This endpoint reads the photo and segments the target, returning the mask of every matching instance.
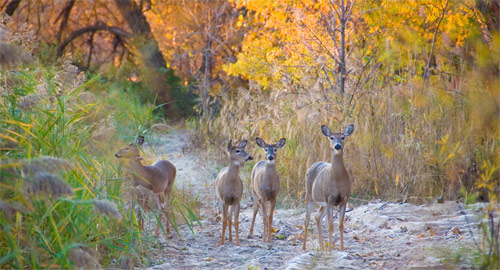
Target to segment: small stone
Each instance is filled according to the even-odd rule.
[[[455,235],[461,234],[462,233],[458,227],[454,227],[452,230],[452,233]]]

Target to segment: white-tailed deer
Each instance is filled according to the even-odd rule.
[[[302,250],[306,249],[307,234],[313,200],[321,205],[319,210],[315,217],[318,229],[320,250],[324,252],[324,246],[322,232],[321,221],[327,214],[329,227],[329,242],[328,249],[330,252],[333,245],[332,236],[334,228],[333,225],[333,207],[339,205],[340,207],[340,213],[339,228],[341,245],[340,250],[344,250],[343,240],[344,224],[343,225],[347,201],[351,191],[351,183],[343,161],[343,147],[345,137],[351,135],[354,130],[354,125],[350,124],[343,133],[331,133],[328,127],[322,125],[321,129],[323,134],[330,140],[330,145],[333,150],[331,163],[325,162],[316,162],[306,171],[306,202],[307,202],[303,245]]]
[[[222,206],[222,232],[220,245],[224,245],[226,225],[228,226],[229,236],[228,240],[232,243],[232,235],[231,230],[232,224],[232,218],[234,215],[235,239],[236,245],[240,245],[239,236],[239,220],[240,202],[243,191],[243,184],[239,174],[239,167],[243,162],[254,159],[244,149],[248,141],[245,140],[233,145],[231,140],[227,147],[230,162],[228,167],[224,167],[219,173],[216,180],[216,195]]]
[[[141,186],[150,190],[157,195],[161,205],[161,211],[166,215],[166,227],[167,233],[170,233],[170,229],[168,217],[168,204],[170,195],[176,175],[176,168],[172,163],[166,160],[162,160],[158,161],[151,166],[147,166],[143,165],[139,150],[136,144],[132,143],[118,151],[115,155],[115,157],[128,159],[128,169],[132,177],[134,186]],[[136,142],[140,145],[144,144],[144,139],[141,135]],[[159,233],[159,226],[156,227],[155,233]],[[141,217],[141,229],[143,229],[143,221]],[[161,214],[160,216],[160,223],[161,221]]]
[[[262,207],[263,219],[263,242],[271,242],[271,230],[274,210],[277,196],[280,186],[279,176],[276,167],[277,150],[284,146],[286,142],[285,138],[280,139],[276,144],[268,144],[260,138],[256,138],[256,144],[265,150],[266,156],[266,160],[262,160],[255,164],[251,176],[252,181],[253,211],[253,216],[251,225],[248,236],[250,239],[253,235],[254,223],[260,205]],[[271,204],[268,209],[267,203]]]

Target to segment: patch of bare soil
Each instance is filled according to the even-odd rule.
[[[217,211],[213,185],[220,166],[206,161],[202,162],[197,154],[187,151],[188,138],[185,132],[177,130],[173,133],[161,137],[153,146],[155,150],[155,159],[168,158],[177,168],[176,185],[178,189],[190,192],[202,203],[200,213],[202,226],[195,225],[195,236],[186,225],[180,225],[179,229],[180,237],[173,233],[168,237],[160,236],[161,247],[151,255],[152,263],[148,269],[430,269],[457,268],[446,264],[444,258],[462,247],[474,250],[475,242],[480,240],[480,232],[477,225],[482,217],[480,209],[485,205],[477,204],[466,207],[460,203],[450,201],[442,204],[418,205],[377,201],[352,207],[346,215],[345,228],[345,251],[339,251],[338,223],[336,221],[334,237],[336,244],[333,251],[329,253],[319,251],[316,225],[312,217],[310,224],[310,232],[307,245],[308,251],[301,250],[305,209],[276,209],[273,225],[275,231],[272,243],[263,243],[261,239],[263,226],[260,213],[256,221],[253,240],[247,238],[251,220],[252,204],[248,190],[245,191],[240,218],[240,247],[230,243],[218,247],[222,225]],[[458,268],[469,268],[472,262],[470,258],[460,261]],[[323,231],[327,232],[326,218],[323,222]]]

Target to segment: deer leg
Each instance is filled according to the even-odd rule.
[[[165,194],[165,212],[166,226],[166,230],[167,234],[170,234],[170,228],[169,209],[170,211],[169,204],[169,195],[167,194]]]
[[[231,242],[232,242],[232,221],[234,210],[234,205],[230,205],[229,207],[228,220],[227,218],[228,226],[228,234],[229,232],[228,241]]]
[[[155,235],[158,235],[160,230],[160,225],[162,221],[162,218],[163,214],[161,211],[158,215],[159,222],[156,227],[155,230]]]
[[[225,232],[227,224],[228,210],[228,205],[225,203],[223,203],[222,220],[222,232],[220,245],[224,245],[225,236]]]
[[[234,213],[234,217],[235,235],[236,240],[235,238],[236,245],[240,246],[239,235],[239,216],[240,206],[239,202],[233,207],[235,208]]]
[[[344,225],[344,220],[346,208],[347,199],[341,206],[340,209],[340,218],[339,223],[340,239],[341,245],[340,250],[343,251],[344,249],[343,241]]]
[[[333,237],[334,226],[333,221],[333,206],[329,204],[328,203],[327,210],[327,215],[329,228],[328,231],[328,240],[329,238],[328,252],[330,252],[331,251],[333,244],[334,246]]]
[[[271,242],[271,238],[272,232],[271,233],[272,227],[273,215],[276,203],[276,198],[274,198],[274,199],[270,201],[271,207],[269,216],[268,233],[268,237],[267,242]]]
[[[144,215],[142,211],[139,211],[137,215],[137,216],[139,220],[139,224],[141,231],[144,231]]]
[[[160,204],[160,212],[158,217],[159,219],[159,223],[156,227],[155,232],[156,235],[158,235],[162,220],[163,215],[165,216],[166,222],[166,233],[169,234],[170,232],[169,222],[168,207],[168,202],[169,196],[166,194],[164,194],[164,200],[162,203],[162,197],[160,193],[158,196],[158,197]]]
[[[304,236],[302,250],[304,250],[306,249],[306,245],[308,229],[310,218],[311,212],[312,202],[307,202],[306,210],[306,214],[304,226]]]
[[[324,242],[322,234],[322,229],[321,222],[324,217],[326,213],[326,207],[322,206],[321,206],[318,212],[315,216],[315,218],[317,225],[318,231],[318,235],[319,239],[318,239],[321,251],[324,251]]]
[[[254,197],[253,210],[253,216],[250,229],[249,231],[248,238],[252,238],[253,236],[254,225],[255,221],[259,206],[259,203],[260,201]]]
[[[262,238],[263,242],[265,242],[267,237],[268,218],[267,211],[268,213],[267,206],[267,200],[266,202],[263,198],[261,203],[262,207],[263,217],[263,234]]]

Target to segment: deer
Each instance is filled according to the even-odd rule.
[[[128,159],[128,170],[131,174],[134,186],[141,186],[152,191],[157,196],[160,203],[160,210],[165,214],[166,220],[166,231],[168,235],[170,233],[170,229],[168,215],[168,207],[169,199],[176,176],[176,168],[169,160],[160,160],[156,162],[151,166],[143,165],[138,146],[142,145],[144,142],[144,137],[140,135],[136,143],[132,143],[120,149],[115,155],[116,158]],[[159,226],[157,226],[154,234],[158,234],[159,230]],[[141,228],[143,231],[143,220],[141,216]],[[160,224],[162,216],[160,214]]]
[[[344,165],[343,154],[344,139],[352,134],[354,130],[354,125],[350,124],[343,133],[331,133],[329,128],[324,125],[321,126],[322,133],[330,140],[330,146],[333,151],[331,159],[331,163],[325,162],[316,162],[306,171],[306,200],[307,204],[304,231],[304,236],[302,249],[305,250],[306,246],[308,227],[310,219],[312,203],[315,202],[320,204],[320,208],[315,216],[319,237],[318,239],[321,251],[324,251],[321,221],[327,214],[329,227],[328,234],[329,243],[328,250],[330,252],[333,245],[332,237],[334,229],[333,222],[333,210],[334,206],[340,206],[340,212],[339,228],[340,234],[340,251],[344,250],[343,238],[344,228],[344,220],[347,203],[351,190],[351,184],[348,173]]]
[[[254,165],[251,175],[253,206],[253,216],[248,236],[249,239],[253,237],[254,224],[259,207],[262,207],[263,221],[263,234],[262,238],[263,242],[271,242],[271,230],[274,210],[278,193],[280,188],[279,176],[276,167],[276,161],[278,149],[282,148],[286,144],[286,139],[282,138],[275,144],[267,144],[263,139],[256,137],[256,143],[259,147],[263,148],[266,154],[266,160],[262,160]],[[269,201],[269,209],[267,205]]]
[[[246,161],[251,160],[254,158],[244,150],[248,140],[244,140],[238,143],[233,144],[231,139],[227,146],[227,152],[229,159],[229,166],[222,168],[217,177],[215,182],[216,192],[216,196],[221,206],[222,218],[222,232],[220,244],[222,246],[225,242],[225,232],[227,226],[229,235],[228,240],[232,243],[232,234],[231,230],[232,224],[232,217],[234,216],[235,239],[236,245],[240,245],[239,234],[239,220],[240,202],[243,192],[243,183],[239,174],[239,167]]]

